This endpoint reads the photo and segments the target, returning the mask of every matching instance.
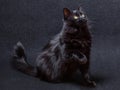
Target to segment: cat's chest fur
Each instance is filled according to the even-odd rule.
[[[67,48],[71,50],[73,49],[80,50],[82,52],[86,52],[90,49],[91,45],[91,35],[89,31],[88,32],[88,28],[83,28],[83,30],[79,30],[78,28],[78,30],[75,28],[67,27],[65,32],[64,33],[62,39],[63,37],[63,41],[66,45],[66,49]]]

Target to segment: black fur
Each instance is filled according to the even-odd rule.
[[[77,70],[81,71],[83,77],[87,85],[94,86],[96,85],[95,82],[90,80],[89,77],[89,72],[90,56],[91,40],[91,36],[89,32],[88,24],[87,23],[88,21],[86,15],[79,9],[75,10],[71,12],[68,8],[64,8],[63,11],[64,16],[63,27],[60,33],[55,36],[43,49],[39,56],[37,58],[36,63],[36,67],[33,67],[27,63],[23,45],[19,42],[15,47],[15,55],[14,62],[18,62],[13,66],[16,66],[17,69],[25,73],[30,75],[39,77],[41,79],[52,82],[59,82],[65,78],[68,77],[72,76]]]

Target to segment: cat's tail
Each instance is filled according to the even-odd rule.
[[[14,69],[18,69],[17,70],[29,75],[36,77],[37,76],[37,72],[36,68],[30,65],[26,60],[27,59],[25,54],[24,47],[21,42],[18,42],[14,47],[14,54],[11,64]]]

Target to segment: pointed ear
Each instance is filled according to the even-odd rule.
[[[64,19],[66,19],[71,15],[71,11],[67,8],[63,8]]]

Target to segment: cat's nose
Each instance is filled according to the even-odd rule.
[[[84,18],[81,18],[77,21],[80,23],[84,23],[88,21]]]

